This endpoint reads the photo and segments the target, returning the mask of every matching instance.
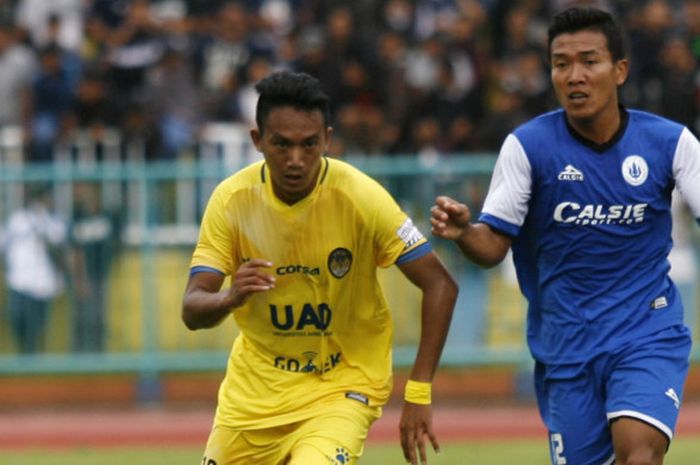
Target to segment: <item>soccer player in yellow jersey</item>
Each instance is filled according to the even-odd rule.
[[[407,461],[426,463],[427,442],[439,448],[432,426],[430,387],[447,334],[458,287],[421,233],[380,184],[344,162],[325,157],[332,131],[328,121],[329,100],[313,76],[281,71],[258,82],[257,128],[251,130],[252,140],[265,159],[247,167],[223,181],[212,194],[203,218],[199,240],[193,255],[190,276],[184,296],[182,318],[189,329],[212,328],[232,314],[241,332],[234,342],[225,377],[219,390],[218,406],[202,465],[319,465],[355,463],[361,454],[368,430],[390,395],[392,382],[391,365],[392,319],[377,279],[377,268],[395,265],[422,291],[422,327],[417,356],[405,389],[405,399],[400,426],[402,448]],[[233,278],[230,288],[221,289],[226,276]]]

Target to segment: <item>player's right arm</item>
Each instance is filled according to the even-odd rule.
[[[273,265],[269,261],[261,259],[252,259],[241,265],[237,270],[233,278],[231,288],[221,290],[225,275],[214,271],[199,271],[190,275],[183,298],[182,313],[183,322],[191,330],[214,327],[221,323],[234,309],[242,306],[253,293],[266,291],[274,287],[275,278],[265,271]]]
[[[532,166],[523,146],[515,135],[511,134],[506,138],[500,151],[482,211],[482,217],[478,223],[472,223],[472,216],[468,206],[445,196],[439,196],[431,210],[432,233],[436,236],[454,241],[466,257],[478,265],[486,268],[495,266],[504,259],[528,212],[532,186]]]
[[[512,243],[512,238],[493,229],[485,223],[472,223],[470,210],[467,205],[445,196],[438,196],[434,205],[431,209],[431,218],[432,232],[435,236],[454,241],[459,247],[463,254],[470,260],[483,267],[493,267],[502,261],[506,255]]]

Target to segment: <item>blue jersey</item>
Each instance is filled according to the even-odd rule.
[[[667,275],[670,267],[667,257],[671,247],[671,193],[677,186],[696,218],[700,218],[700,143],[686,128],[663,118],[639,111],[622,111],[623,123],[613,140],[601,147],[585,140],[571,129],[562,109],[541,116],[518,128],[505,139],[479,221],[513,237],[513,257],[521,290],[528,301],[528,341],[533,357],[545,363],[575,363],[683,321],[682,306],[675,287]]]

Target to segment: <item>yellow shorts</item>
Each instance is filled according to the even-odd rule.
[[[327,410],[320,415],[297,423],[259,430],[236,430],[222,426],[215,425],[210,434],[207,444],[202,465],[341,465],[355,464],[362,453],[370,425],[381,416],[381,407],[371,407],[351,399],[344,399],[329,404]]]

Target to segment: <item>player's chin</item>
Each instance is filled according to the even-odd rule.
[[[592,118],[595,113],[594,107],[587,102],[574,101],[576,102],[567,102],[567,105],[564,106],[565,111],[569,117],[578,119],[585,120]]]

